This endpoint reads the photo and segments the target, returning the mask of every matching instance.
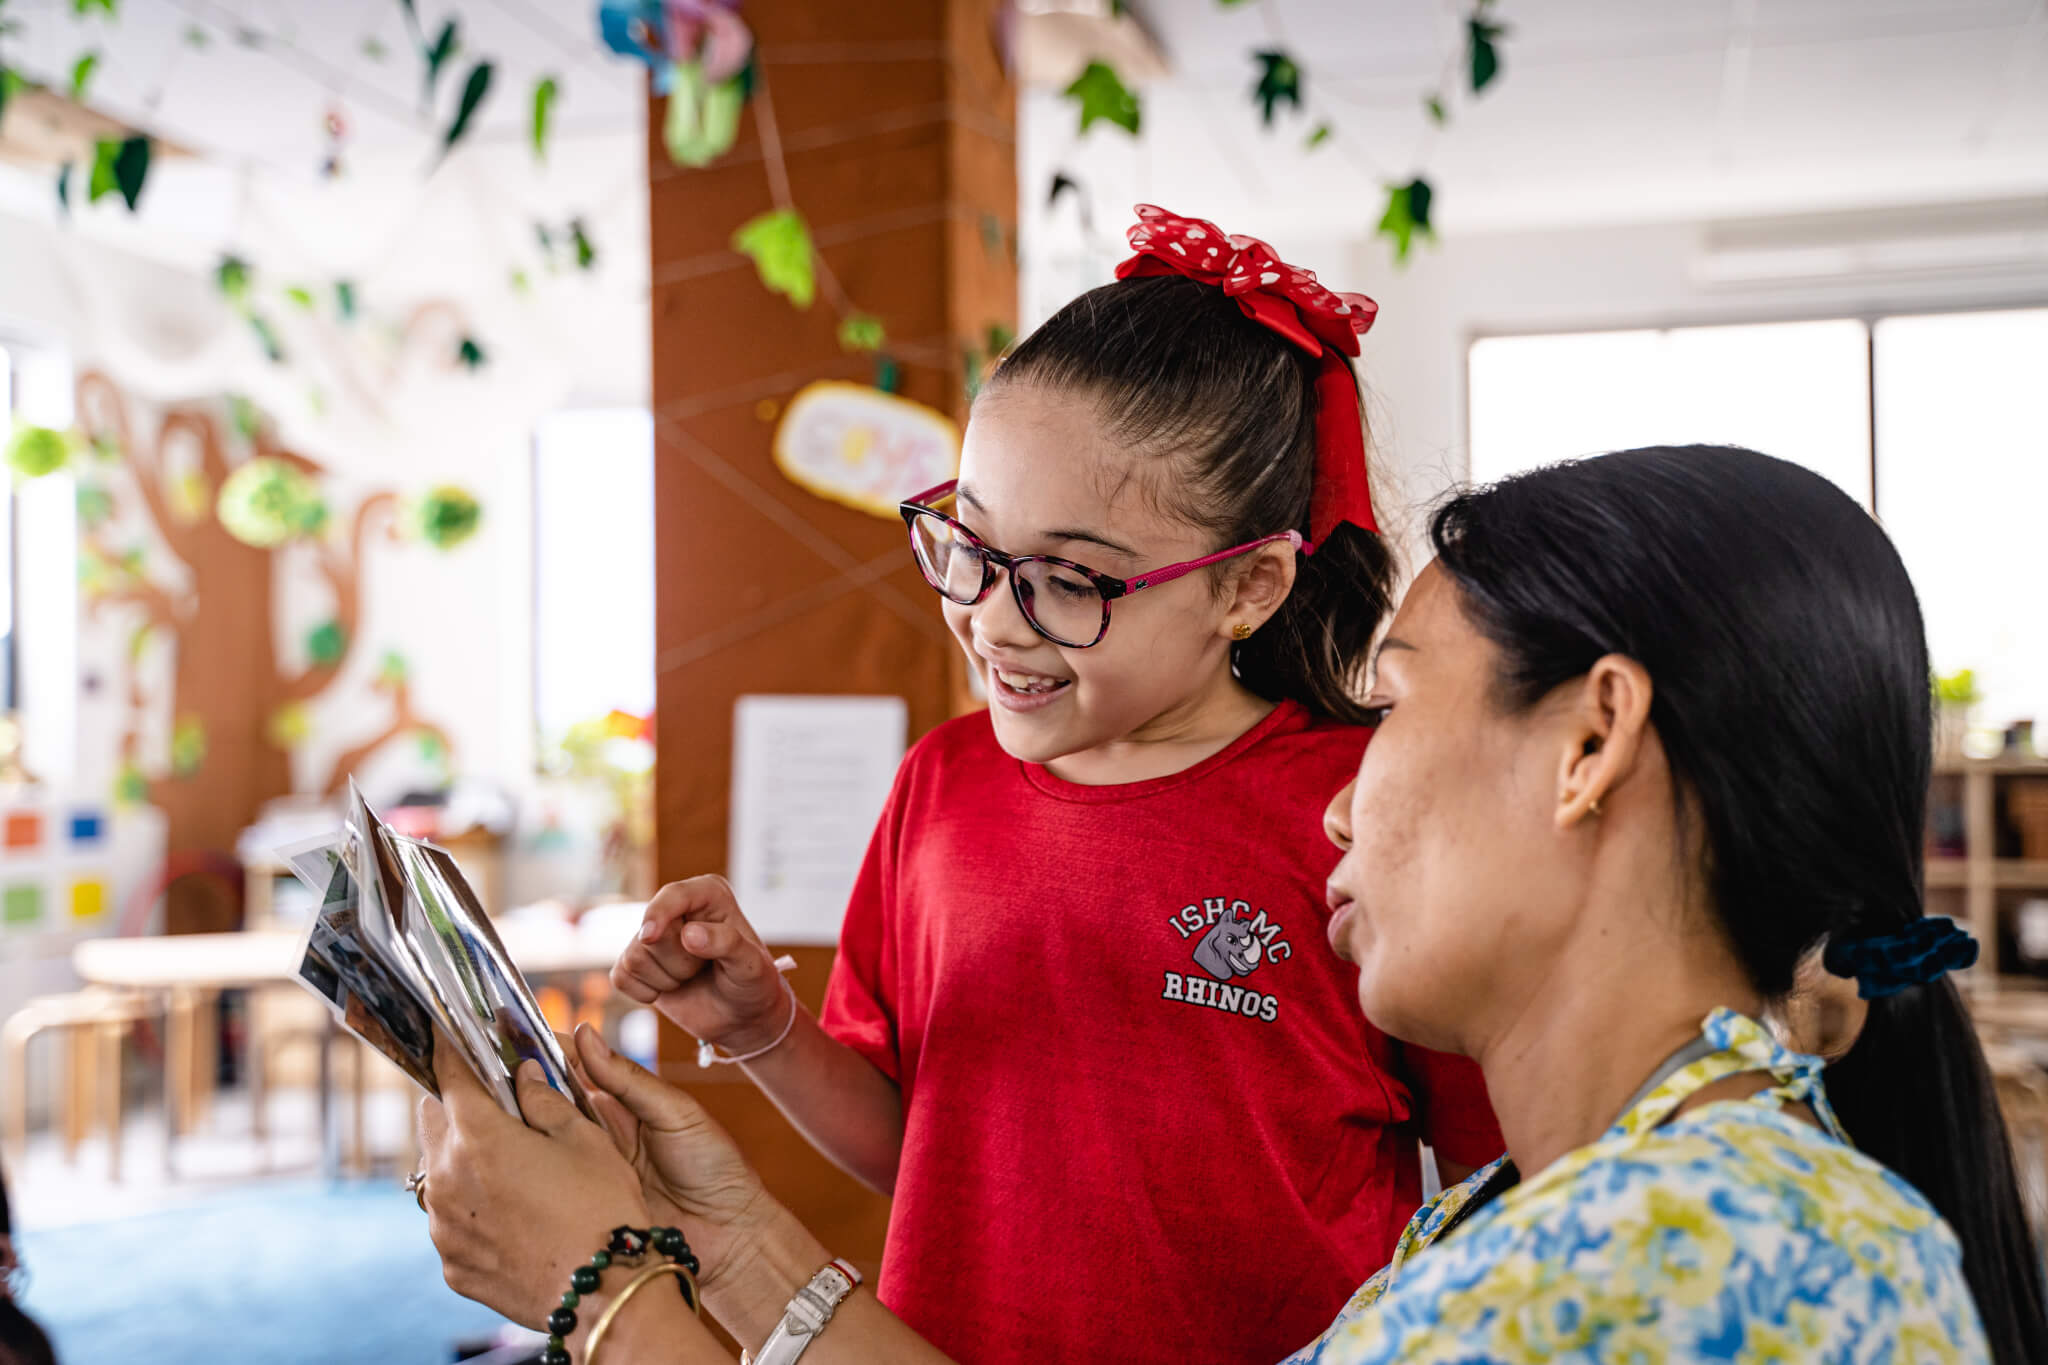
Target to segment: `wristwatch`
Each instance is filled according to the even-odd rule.
[[[741,1365],[793,1365],[831,1319],[839,1306],[863,1280],[860,1274],[849,1262],[836,1258],[818,1271],[791,1300],[782,1318],[763,1344],[758,1355],[742,1351]]]

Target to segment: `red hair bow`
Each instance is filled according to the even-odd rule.
[[[1356,386],[1345,357],[1359,355],[1359,338],[1373,325],[1377,304],[1362,294],[1333,292],[1320,284],[1312,271],[1285,264],[1263,240],[1225,233],[1208,221],[1176,216],[1154,205],[1137,205],[1138,223],[1128,230],[1128,240],[1137,253],[1116,268],[1117,279],[1177,274],[1220,288],[1250,318],[1322,360],[1317,380],[1317,462],[1314,474],[1309,531],[1312,542],[1320,546],[1338,523],[1347,521],[1370,533],[1378,530],[1371,503]]]

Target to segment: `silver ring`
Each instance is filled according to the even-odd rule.
[[[413,1195],[421,1211],[427,1212],[425,1196],[427,1177],[423,1170],[416,1170],[408,1175],[404,1183],[404,1190]]]

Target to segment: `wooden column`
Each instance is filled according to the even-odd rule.
[[[1014,325],[1016,306],[1014,96],[995,49],[987,0],[898,0],[872,5],[835,0],[750,0],[744,16],[756,35],[760,85],[733,150],[708,170],[674,168],[662,147],[663,101],[651,102],[649,126],[657,608],[657,840],[663,881],[725,868],[734,700],[746,693],[897,694],[908,700],[913,737],[954,713],[963,672],[933,596],[911,562],[902,525],[818,499],[783,478],[770,459],[774,416],[802,385],[822,378],[874,382],[876,360],[840,349],[837,292],[885,325],[905,396],[964,418],[966,351],[984,348],[991,324]],[[741,1076],[698,1072],[688,1042],[671,1028],[662,1038],[663,1073],[692,1086],[743,1144],[774,1190],[845,1256],[877,1260],[888,1205],[824,1163]],[[727,242],[740,223],[778,206],[778,186],[762,144],[765,112],[782,147],[790,201],[805,216],[830,277],[808,311],[769,291]],[[823,948],[798,950],[797,992],[815,1009],[832,955]]]

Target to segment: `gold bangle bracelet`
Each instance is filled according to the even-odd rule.
[[[585,1365],[596,1365],[599,1350],[608,1328],[633,1295],[649,1282],[665,1274],[675,1274],[683,1280],[687,1290],[687,1302],[694,1312],[701,1316],[701,1303],[695,1279],[687,1267],[679,1262],[667,1262],[643,1270],[623,1287],[619,1294],[606,1308],[592,1330],[585,1352]]]

